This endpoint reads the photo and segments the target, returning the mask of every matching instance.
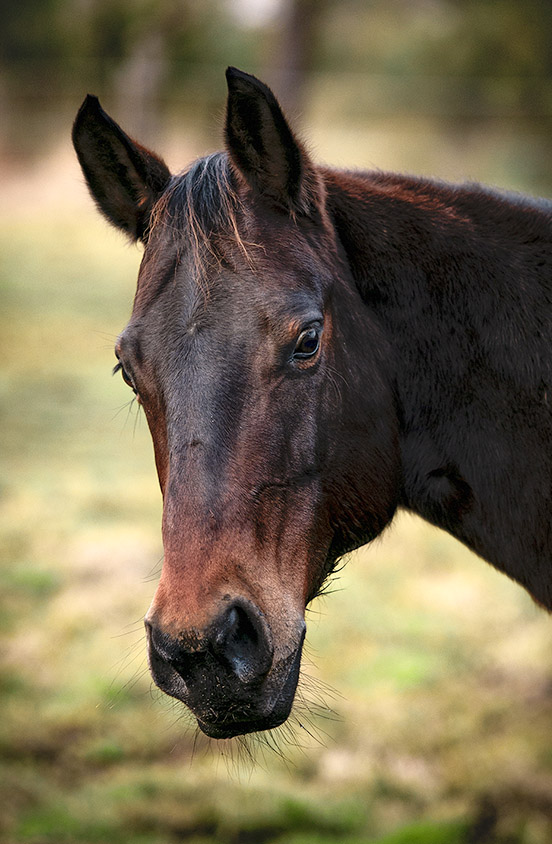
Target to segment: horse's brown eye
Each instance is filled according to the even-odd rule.
[[[315,355],[319,348],[320,336],[320,329],[316,327],[312,327],[305,330],[300,334],[296,344],[293,356],[296,359],[306,359]]]

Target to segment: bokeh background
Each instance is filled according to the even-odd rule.
[[[552,832],[552,623],[522,591],[442,532],[402,515],[380,540],[352,556],[334,582],[334,592],[312,605],[300,703],[289,730],[247,744],[208,742],[182,711],[152,689],[146,667],[141,619],[153,594],[160,564],[160,498],[146,425],[119,377],[111,378],[114,339],[129,315],[140,252],[96,216],[70,148],[70,125],[83,96],[90,90],[131,134],[162,152],[174,170],[220,145],[225,93],[224,70],[228,63],[258,74],[273,86],[318,159],[339,166],[378,167],[456,180],[477,180],[537,194],[552,194],[552,4],[545,0],[32,0],[2,1],[0,33],[0,345],[1,349],[0,592],[0,842],[33,844],[367,844],[551,844]]]

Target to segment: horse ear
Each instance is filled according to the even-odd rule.
[[[123,131],[102,109],[96,96],[87,95],[74,122],[72,134],[73,143],[90,191],[99,209],[112,224],[126,232],[135,240],[145,238],[153,205],[166,187],[171,175],[165,163],[157,156],[132,140]]]
[[[272,91],[258,79],[233,67],[229,67],[226,72],[228,95],[225,132],[227,149],[234,166],[253,190],[266,197],[278,206],[294,213],[309,215],[315,210],[320,200],[320,189],[315,168],[305,150],[294,136]]]

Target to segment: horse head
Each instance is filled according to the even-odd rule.
[[[172,176],[162,160],[129,138],[91,96],[83,104],[72,129],[75,147],[92,195],[106,219],[145,245],[132,315],[116,344],[117,367],[143,408],[151,432],[163,500],[164,561],[160,581],[146,619],[150,669],[157,686],[190,707],[204,733],[217,738],[271,728],[288,718],[298,681],[307,607],[341,555],[378,535],[393,516],[399,490],[398,424],[392,385],[392,356],[382,331],[357,292],[327,205],[324,176],[294,135],[270,89],[253,77],[229,68],[224,151],[199,160],[181,174]]]

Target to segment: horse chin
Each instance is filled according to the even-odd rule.
[[[240,721],[227,724],[207,723],[197,719],[198,726],[204,734],[211,738],[218,739],[230,739],[237,736],[266,731],[278,727],[287,720],[291,707],[290,705],[283,713],[272,714],[268,717],[257,720],[245,721]]]

